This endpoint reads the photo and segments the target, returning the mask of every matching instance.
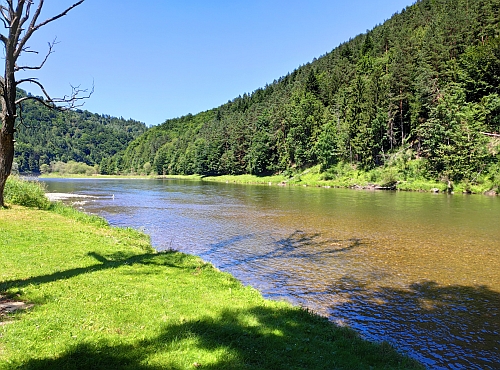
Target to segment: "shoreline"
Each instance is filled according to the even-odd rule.
[[[299,365],[306,368],[330,368],[333,363],[339,368],[419,369],[423,366],[386,343],[375,343],[364,340],[353,330],[336,326],[323,317],[289,303],[264,299],[258,290],[245,286],[231,275],[218,270],[198,257],[173,251],[155,253],[146,234],[138,231],[113,227],[70,207],[61,206],[51,211],[34,210],[17,206],[0,212],[0,227],[6,230],[12,251],[0,261],[0,269],[3,273],[0,291],[11,299],[34,305],[7,316],[8,324],[0,325],[2,340],[0,360],[5,360],[6,368],[61,368],[77,362],[84,367],[101,364],[103,369],[125,365],[139,368],[147,358],[163,368],[190,368],[195,363],[210,367],[290,368]],[[26,221],[39,232],[27,234],[22,232]],[[28,252],[36,239],[41,243],[37,253]]]
[[[89,180],[121,180],[186,180],[240,184],[244,185],[291,186],[298,186],[309,187],[374,191],[402,191],[454,195],[462,194],[465,195],[475,195],[500,196],[500,189],[492,189],[486,190],[479,188],[468,189],[465,184],[458,184],[450,189],[446,183],[442,182],[441,183],[428,180],[400,181],[390,185],[360,181],[356,181],[356,179],[338,180],[319,180],[317,174],[310,176],[306,172],[289,178],[282,175],[265,176],[261,177],[254,175],[228,175],[212,176],[190,175],[151,175],[147,176],[115,175],[75,176],[74,175],[62,176],[49,176],[45,175],[37,176],[23,176],[28,179],[66,179]]]

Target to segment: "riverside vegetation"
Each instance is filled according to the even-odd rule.
[[[283,302],[264,300],[258,291],[243,285],[227,273],[223,273],[196,257],[172,251],[157,253],[153,250],[146,235],[131,229],[112,228],[101,218],[84,214],[66,206],[48,203],[39,184],[23,182],[13,176],[8,180],[7,201],[33,207],[29,208],[14,205],[0,211],[0,304],[9,301],[23,301],[33,306],[9,314],[0,311],[0,369],[185,369],[196,368],[219,369],[333,369],[418,369],[422,366],[397,352],[387,343],[370,343],[361,339],[350,329],[335,326],[319,316]]]
[[[419,0],[382,24],[344,43],[322,56],[265,86],[208,111],[167,120],[163,124],[147,129],[136,122],[114,119],[85,112],[49,113],[42,108],[27,106],[24,118],[33,125],[20,126],[16,158],[22,171],[68,173],[68,167],[79,173],[113,175],[137,174],[221,176],[231,175],[282,176],[287,183],[314,183],[327,186],[365,186],[372,183],[407,190],[445,190],[499,193],[500,183],[500,0]],[[60,164],[71,160],[86,163],[78,166]],[[44,135],[33,134],[38,126]],[[42,124],[36,124],[38,115],[43,117]],[[91,132],[84,127],[93,124]],[[118,140],[110,132],[116,130]]]
[[[160,174],[199,174],[205,176],[250,174],[260,176],[279,173],[287,178],[294,178],[312,167],[318,166],[324,180],[344,183],[350,178],[392,186],[399,182],[400,188],[417,189],[437,183],[470,191],[492,190],[497,193],[500,183],[500,0],[420,0],[396,14],[384,23],[342,44],[333,50],[268,85],[211,110],[170,120],[149,130],[129,144],[125,152],[102,162],[101,173],[143,172],[146,167]]]

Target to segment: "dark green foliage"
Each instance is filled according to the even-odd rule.
[[[49,109],[35,102],[28,101],[23,104],[22,111],[18,112],[17,138],[14,161],[19,165],[19,171],[24,173],[33,172],[38,173],[42,165],[58,161],[67,162],[71,161],[80,162],[92,166],[101,164],[117,153],[123,152],[131,141],[146,131],[146,125],[137,121],[96,114],[81,110],[61,112]],[[25,94],[22,90],[18,94]]]
[[[496,38],[490,40],[484,44],[469,47],[460,60],[461,69],[460,78],[467,92],[467,99],[470,101],[479,101],[483,96],[491,94],[500,94],[500,39]]]
[[[488,140],[486,136],[480,133],[487,128],[485,124],[486,110],[482,104],[470,103],[465,103],[465,94],[459,87],[452,86],[453,90],[443,96],[431,110],[430,119],[420,127],[423,140],[425,154],[428,159],[431,170],[437,175],[442,175],[447,180],[473,180],[487,165],[488,152],[486,146]]]
[[[150,162],[158,173],[215,175],[226,174],[288,172],[318,164],[325,170],[342,162],[351,164],[367,170],[380,166],[387,166],[394,153],[409,150],[425,164],[427,174],[435,179],[474,181],[478,175],[499,161],[486,133],[498,133],[500,129],[500,0],[420,0],[395,15],[383,24],[346,42],[320,58],[300,67],[264,88],[237,98],[211,111],[170,120],[150,130],[127,148],[120,171],[139,172],[145,163]]]

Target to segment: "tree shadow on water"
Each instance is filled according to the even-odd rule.
[[[331,286],[328,294],[334,297],[341,297],[330,309],[331,316],[347,319],[347,324],[357,329],[366,337],[377,340],[388,340],[430,367],[437,369],[443,368],[494,369],[500,362],[500,294],[486,286],[466,286],[456,285],[444,286],[432,281],[417,282],[410,285],[408,289],[387,287],[377,288],[370,288],[352,278],[345,277]]]
[[[276,240],[269,245],[264,252],[255,252],[251,250],[247,251],[247,255],[242,255],[232,256],[232,261],[222,265],[218,266],[223,269],[263,260],[287,260],[300,259],[319,260],[325,257],[342,253],[348,252],[355,248],[362,246],[364,242],[360,239],[354,238],[346,240],[334,239],[323,239],[321,234],[317,233],[307,233],[301,230],[297,230],[285,238]],[[209,250],[199,255],[202,257],[208,257],[212,254],[217,253],[235,243],[251,239],[254,235],[245,235],[212,245]]]
[[[386,343],[376,344],[361,340],[351,329],[336,327],[323,318],[313,315],[305,310],[286,308],[278,310],[261,306],[248,309],[223,311],[218,317],[208,317],[164,326],[157,336],[127,344],[114,344],[103,342],[94,344],[80,343],[56,358],[44,359],[32,359],[25,363],[12,367],[20,370],[47,369],[66,369],[70,370],[85,369],[134,369],[143,370],[200,368],[207,369],[400,369],[420,369],[420,365],[413,361],[400,355]]]

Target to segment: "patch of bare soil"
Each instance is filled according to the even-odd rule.
[[[0,326],[6,324],[10,322],[8,319],[8,314],[12,313],[19,310],[25,310],[33,307],[33,304],[28,304],[25,302],[10,299],[4,296],[0,295]]]

